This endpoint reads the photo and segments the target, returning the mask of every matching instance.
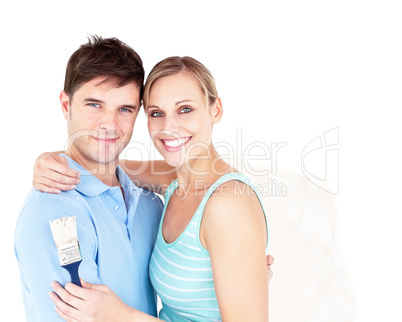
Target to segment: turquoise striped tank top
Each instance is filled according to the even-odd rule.
[[[159,227],[157,238],[149,266],[149,274],[150,280],[155,290],[161,299],[163,306],[159,314],[159,318],[166,321],[221,321],[221,316],[219,310],[214,287],[210,258],[208,252],[202,245],[199,238],[199,230],[204,208],[211,194],[223,183],[230,180],[238,180],[250,186],[249,180],[241,174],[232,172],[224,175],[217,180],[208,190],[188,225],[178,238],[172,243],[166,243],[162,235],[162,225],[169,200],[172,194],[178,186],[177,179],[169,186],[165,194],[165,205]]]

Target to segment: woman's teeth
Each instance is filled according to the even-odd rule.
[[[164,144],[165,144],[170,147],[177,147],[184,144],[185,143],[190,139],[188,138],[179,138],[181,139],[171,140],[163,140]]]

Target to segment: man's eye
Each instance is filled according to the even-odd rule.
[[[101,106],[97,103],[89,103],[89,106],[94,107],[99,107]]]
[[[192,111],[192,109],[188,107],[185,107],[181,109],[180,112],[181,113],[188,113]]]
[[[127,108],[121,108],[120,111],[130,113],[132,113],[132,110]]]
[[[153,112],[149,115],[152,117],[159,117],[163,116],[163,113],[159,112]]]

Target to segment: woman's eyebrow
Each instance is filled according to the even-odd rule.
[[[147,109],[147,110],[152,109],[159,109],[159,107],[155,105],[150,105],[152,106],[148,106]]]
[[[198,103],[190,99],[183,99],[185,100],[181,100],[175,103],[175,106],[177,106],[183,103],[190,103],[198,105]],[[154,108],[155,109],[162,109],[159,106],[155,105],[149,105],[147,108],[147,110]]]
[[[184,100],[179,101],[175,103],[176,106],[181,104],[182,103],[191,103],[199,105],[198,104],[198,103],[192,100],[188,99],[184,99]]]

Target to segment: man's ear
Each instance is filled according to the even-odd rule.
[[[63,114],[66,120],[69,120],[70,116],[70,101],[69,97],[63,89],[60,94],[60,101]]]
[[[211,109],[211,113],[212,121],[213,123],[217,123],[221,120],[223,112],[222,103],[221,104],[221,99],[218,97],[215,101],[210,107]]]

